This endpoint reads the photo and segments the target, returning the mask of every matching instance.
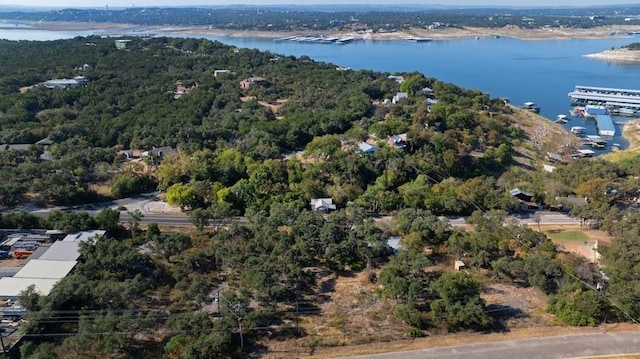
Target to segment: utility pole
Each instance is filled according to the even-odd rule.
[[[3,339],[4,335],[4,331],[3,329],[1,333],[0,331],[0,343],[2,347],[2,350],[3,356],[7,354],[7,350],[4,343]]]
[[[243,334],[241,322],[242,318],[240,317],[238,317],[238,321],[240,336],[241,352],[243,351],[244,347]]]
[[[220,309],[220,299],[221,301],[220,295],[220,291],[216,292],[215,301],[217,306],[217,310],[218,316],[221,316]]]
[[[300,336],[299,325],[299,303],[297,299],[295,304],[296,306],[296,315],[295,319],[296,323],[296,333],[299,337]]]

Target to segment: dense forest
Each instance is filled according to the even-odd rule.
[[[417,337],[432,333],[505,330],[509,317],[486,305],[480,294],[489,282],[536,288],[548,295],[548,310],[568,325],[596,325],[605,321],[636,321],[640,314],[637,298],[638,233],[637,194],[640,189],[640,162],[635,155],[615,163],[597,159],[576,160],[549,173],[535,170],[541,155],[527,166],[517,160],[530,144],[515,116],[519,110],[476,90],[468,90],[416,73],[393,74],[350,70],[312,60],[232,47],[204,39],[132,38],[119,50],[110,38],[93,37],[40,43],[0,41],[0,203],[6,210],[31,200],[46,205],[76,204],[161,189],[169,202],[188,212],[195,229],[170,230],[153,224],[140,228],[140,213],[132,213],[127,227],[118,224],[120,212],[110,209],[93,218],[86,213],[54,212],[44,220],[24,212],[2,214],[0,228],[54,228],[69,232],[94,228],[108,229],[106,237],[82,246],[80,264],[44,298],[32,291],[23,292],[20,300],[31,312],[22,329],[26,335],[19,355],[26,358],[130,357],[141,358],[219,358],[266,353],[263,340],[298,340],[307,348],[332,344],[298,326],[301,317],[322,315],[319,306],[327,299],[328,279],[366,272],[370,282],[378,284],[377,299],[389,305],[372,320],[400,329],[399,337]],[[542,232],[513,224],[507,215],[519,206],[508,193],[514,186],[531,193],[536,202],[553,203],[558,196],[577,195],[589,198],[589,203],[572,211],[592,228],[600,228],[617,237],[609,248],[602,249],[604,270],[585,259],[558,250]],[[439,215],[468,215],[473,232],[451,227]],[[45,87],[44,81],[84,76],[82,85],[64,89]],[[337,209],[328,213],[309,210],[312,198],[331,198]],[[171,147],[165,154],[138,158],[135,152]],[[463,258],[468,270],[453,273],[451,263]],[[397,254],[386,244],[390,236],[401,237]],[[390,226],[380,226],[374,218],[379,214],[390,216]],[[358,147],[365,140],[378,151],[369,154]],[[399,91],[408,94],[404,99],[389,102]]]
[[[134,7],[126,9],[68,9],[52,11],[10,11],[0,12],[0,18],[17,21],[62,21],[73,22],[122,23],[149,26],[211,26],[222,29],[266,31],[317,31],[335,29],[386,31],[414,28],[423,28],[435,23],[455,27],[473,26],[497,28],[510,25],[526,28],[536,28],[548,26],[558,27],[562,26],[580,28],[617,24],[628,24],[625,18],[636,16],[640,10],[638,6],[595,7],[581,8],[530,8],[524,9],[502,8],[463,8],[441,9],[391,7],[364,7],[348,10],[343,7],[331,8],[304,6],[293,7],[275,6],[239,6],[234,7],[178,8],[156,8]]]

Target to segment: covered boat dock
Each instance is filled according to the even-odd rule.
[[[595,115],[598,131],[599,136],[607,136],[614,137],[616,132],[614,123],[611,116],[607,115]]]

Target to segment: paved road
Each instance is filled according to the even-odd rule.
[[[82,211],[88,212],[91,215],[95,215],[105,208],[113,208],[126,207],[128,211],[121,211],[120,223],[125,223],[129,221],[128,210],[140,210],[144,216],[141,221],[143,223],[149,223],[153,222],[164,225],[183,226],[188,226],[192,225],[186,214],[182,213],[164,214],[150,213],[148,209],[149,205],[157,204],[156,198],[161,192],[154,192],[143,194],[129,198],[92,204],[69,207],[61,207],[42,209],[28,209],[32,214],[45,217],[53,210]],[[540,218],[540,225],[580,225],[579,220],[571,217],[563,213],[547,211],[538,211]],[[536,218],[534,213],[511,217],[517,222],[524,225],[536,225]],[[466,224],[466,217],[449,217],[448,220],[452,226],[462,226]],[[378,217],[378,220],[392,219],[390,216]],[[242,222],[245,218],[239,217],[233,221]]]
[[[569,358],[579,358],[608,355],[640,353],[640,332],[617,332],[615,333],[607,333],[572,335],[530,339],[505,341],[426,349],[402,352],[349,357],[349,359],[425,359],[432,358],[463,359],[535,358],[542,359]]]

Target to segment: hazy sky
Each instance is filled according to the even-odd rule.
[[[0,0],[0,5],[44,6],[51,7],[100,7],[106,5],[113,7],[150,6],[172,6],[205,5],[248,4],[252,5],[273,4],[376,4],[390,5],[395,3],[400,4],[415,4],[468,5],[523,6],[579,6],[625,4],[634,4],[635,0],[421,0],[403,0],[399,1],[379,0],[309,0],[305,1],[299,0],[183,0],[100,0],[93,1],[78,0]]]

